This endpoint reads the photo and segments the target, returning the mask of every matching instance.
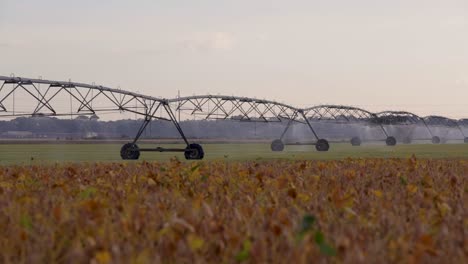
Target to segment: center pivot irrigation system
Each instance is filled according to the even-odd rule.
[[[384,130],[387,136],[387,140],[386,141],[387,145],[396,145],[397,140],[395,136],[389,135],[389,133],[395,133],[401,136],[400,140],[405,144],[410,144],[412,140],[429,140],[434,144],[438,144],[442,142],[441,135],[438,134],[436,128],[451,129],[456,129],[463,138],[464,142],[468,144],[468,139],[465,135],[462,126],[467,124],[463,124],[462,120],[459,121],[445,117],[432,115],[425,117],[420,117],[412,113],[401,111],[384,111],[376,114],[382,127],[387,127]],[[423,138],[415,138],[413,133],[417,127],[423,128],[428,136]],[[408,129],[404,129],[405,126],[410,128]]]
[[[377,121],[376,116],[372,113],[360,108],[336,105],[320,105],[312,107],[298,110],[301,115],[302,119],[292,119],[288,122],[286,127],[281,135],[280,139],[274,140],[271,145],[271,149],[274,151],[282,151],[284,147],[283,139],[289,129],[292,125],[292,121],[295,121],[299,123],[305,123],[313,134],[315,141],[311,143],[316,147],[317,151],[329,151],[329,142],[324,138],[319,137],[318,133],[314,126],[319,123],[348,124],[370,124]],[[356,135],[351,138],[351,144],[356,146],[361,144],[361,139]]]
[[[321,105],[308,108],[298,108],[274,101],[245,97],[213,95],[182,97],[171,99],[164,99],[118,89],[110,88],[99,85],[93,85],[68,81],[60,81],[0,76],[0,117],[8,118],[23,116],[51,116],[55,117],[81,115],[94,115],[98,113],[119,111],[132,113],[144,117],[133,141],[123,145],[120,152],[122,159],[138,159],[142,151],[170,152],[183,152],[186,159],[203,159],[204,151],[201,145],[189,141],[179,123],[176,114],[183,113],[208,119],[233,120],[241,122],[287,122],[286,127],[280,137],[271,143],[271,150],[276,151],[282,151],[284,147],[283,139],[289,128],[294,124],[303,124],[307,127],[313,137],[311,144],[315,145],[316,151],[329,151],[329,141],[318,134],[317,127],[325,123],[329,123],[347,126],[356,125],[363,127],[379,127],[384,136],[387,145],[396,145],[397,140],[390,128],[397,126],[424,126],[432,138],[432,143],[441,143],[440,138],[432,133],[431,127],[440,127],[457,128],[468,144],[468,139],[464,135],[462,127],[468,125],[468,118],[458,121],[443,117],[433,116],[422,118],[412,113],[389,111],[378,113],[373,113],[356,107],[333,105]],[[156,120],[171,121],[186,145],[186,148],[140,148],[137,144],[150,122]],[[361,145],[362,141],[358,134],[351,136],[351,144],[355,146]],[[402,142],[410,141],[411,132]]]

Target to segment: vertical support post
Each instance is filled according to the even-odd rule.
[[[464,139],[466,137],[464,133],[462,128],[461,127],[458,123],[457,121],[456,125],[457,123],[457,127]]]
[[[376,123],[380,126],[381,130],[386,138],[390,137],[389,136],[384,126],[383,118],[379,117],[376,113],[374,116],[374,117],[376,121]]]
[[[180,135],[183,139],[187,146],[187,148],[190,144],[187,139],[180,125],[170,107],[168,103],[166,102],[162,103],[162,104],[174,125],[178,131]]]
[[[16,87],[14,88],[12,94],[13,92],[13,117],[15,114],[15,93]]]
[[[140,127],[132,143],[135,144],[141,136],[150,122],[151,122],[152,118],[160,107],[162,103],[160,102],[159,102],[156,108],[151,112],[151,110],[154,106],[154,102],[152,105],[150,108],[151,109],[148,109],[144,119],[143,123]]]
[[[136,144],[136,143],[141,136],[145,130],[148,124],[150,123],[151,119],[146,116],[145,117],[145,118],[142,125],[140,127],[132,143],[135,144]]]
[[[305,115],[303,110],[301,109],[302,110],[298,110],[298,111],[303,117],[307,124],[314,136],[315,136],[316,140],[319,140],[319,138],[316,132],[313,128],[308,119]]]
[[[423,118],[421,118],[422,121],[424,125],[429,133],[431,138],[434,137],[433,133],[432,132],[427,124]]]
[[[382,131],[386,138],[388,137],[388,134],[382,122],[379,120],[379,125]]]
[[[72,103],[72,99],[71,90],[70,92],[70,120],[74,119],[73,118],[73,112],[72,114],[73,108]]]
[[[285,129],[282,133],[280,137],[280,139],[281,141],[287,132],[292,123],[297,116],[297,112],[295,112],[292,118],[289,119],[287,125]]]
[[[180,106],[181,108],[180,94],[180,90],[178,90],[178,109],[177,107],[178,113],[178,122],[182,121],[181,120],[180,116],[181,112]]]

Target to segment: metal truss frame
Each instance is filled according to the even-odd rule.
[[[461,119],[457,120],[458,125],[462,126],[465,127],[463,126],[468,126],[468,118],[463,118],[465,119]]]
[[[93,115],[100,112],[124,111],[144,116],[143,122],[140,127],[132,143],[130,152],[149,151],[156,151],[163,152],[168,151],[191,152],[190,144],[172,110],[169,104],[168,100],[117,89],[96,85],[92,85],[81,83],[61,81],[57,81],[0,76],[0,81],[3,81],[0,87],[0,117],[29,116],[59,116],[82,115]],[[171,121],[174,125],[187,147],[182,149],[167,149],[159,147],[150,149],[146,148],[138,148],[136,144],[142,135],[148,125],[154,119]],[[28,113],[11,113],[13,109],[7,109],[3,102],[14,94],[18,90],[23,90],[36,100],[37,104],[32,112]],[[77,103],[70,113],[60,113],[53,105],[53,100],[63,94],[69,96],[71,101]],[[47,85],[46,89],[38,89],[39,84]],[[106,106],[102,108],[102,101],[106,101]]]
[[[466,136],[461,126],[461,121],[442,116],[432,115],[431,116],[427,116],[423,118],[425,122],[429,129],[431,128],[429,127],[441,127],[454,128],[458,129],[460,133],[463,137],[465,140]]]
[[[285,120],[309,123],[299,118],[301,110],[286,104],[268,100],[244,97],[211,95],[183,97],[168,100],[98,85],[92,85],[68,81],[58,81],[0,76],[0,81],[4,81],[0,87],[0,117],[29,116],[50,116],[93,115],[100,112],[119,111],[133,113],[144,117],[143,122],[139,128],[133,141],[125,145],[121,152],[131,159],[139,158],[139,151],[178,151],[186,153],[186,158],[202,158],[204,154],[202,148],[197,144],[190,143],[184,133],[174,111],[188,111],[192,115],[204,116],[205,119],[218,119],[254,122],[281,122]],[[148,125],[153,119],[163,120],[172,122],[186,145],[185,149],[145,148],[139,148],[136,144],[141,137]],[[37,104],[31,112],[19,113],[14,113],[14,109],[9,109],[2,103],[14,94],[19,89],[23,90],[33,98]],[[55,108],[53,103],[54,99],[63,94],[70,97],[70,100],[76,102],[70,112],[60,112]],[[191,151],[201,153],[199,156],[191,155]],[[48,86],[44,89],[38,89],[39,84]],[[106,101],[106,106],[102,107],[102,101]],[[310,126],[311,131],[316,135],[312,127]]]
[[[309,120],[314,121],[327,121],[335,123],[348,123],[352,122],[357,123],[365,123],[374,122],[376,118],[375,114],[361,108],[349,106],[339,105],[320,105],[304,109],[304,114]]]
[[[313,127],[311,122],[325,122],[339,124],[359,123],[362,124],[374,124],[378,125],[377,118],[375,114],[361,108],[341,105],[320,105],[312,107],[306,108],[299,111],[298,112],[302,118],[301,119],[301,123],[305,123],[310,129],[313,133],[316,140],[318,141],[320,138],[316,131]],[[292,124],[292,122],[288,122],[288,123],[279,140],[283,140],[284,137]]]
[[[176,111],[189,112],[191,115],[202,116],[206,119],[229,120],[261,122],[281,122],[284,120],[295,119],[295,114],[299,109],[292,106],[277,102],[268,100],[233,96],[209,95],[202,95],[198,96],[181,97],[167,100],[169,103],[175,106]]]
[[[379,122],[387,135],[388,135],[388,130],[384,127],[389,126],[413,126],[422,125],[426,130],[430,136],[433,143],[436,144],[440,143],[440,138],[434,135],[432,131],[426,122],[425,118],[419,116],[413,113],[405,111],[384,111],[375,114],[378,118]],[[395,139],[395,137],[390,135],[391,136],[387,136],[387,139],[391,137],[391,138]],[[408,138],[408,143],[411,141],[411,138]]]
[[[202,116],[206,119],[225,120],[232,120],[252,122],[280,122],[287,121],[287,125],[280,138],[282,139],[293,122],[306,124],[314,137],[316,141],[321,140],[305,114],[305,110],[301,109],[285,104],[270,100],[232,96],[210,95],[202,95],[200,96],[193,96],[170,99],[169,102],[175,105],[176,111],[180,111],[187,112],[192,115]]]
[[[413,125],[421,123],[421,122],[424,123],[424,119],[413,113],[408,112],[404,111],[385,111],[374,114],[378,117],[378,122],[384,125]]]
[[[412,113],[401,111],[386,111],[378,113],[373,113],[357,107],[338,105],[320,105],[303,109],[275,101],[254,98],[218,95],[205,95],[182,97],[171,99],[163,99],[123,90],[96,85],[66,81],[59,81],[0,76],[0,117],[31,116],[52,116],[93,115],[100,112],[123,111],[143,116],[143,121],[132,142],[125,145],[121,151],[122,158],[138,159],[140,151],[173,151],[184,152],[187,159],[198,159],[203,158],[204,152],[200,145],[189,142],[180,124],[180,112],[206,119],[223,120],[234,120],[244,122],[280,122],[287,121],[286,126],[279,139],[280,145],[292,123],[301,123],[306,125],[312,133],[317,150],[322,151],[329,150],[328,141],[318,135],[313,122],[324,122],[340,124],[358,124],[379,126],[386,137],[387,145],[396,145],[396,139],[388,134],[386,126],[395,125],[417,125],[421,124],[426,127],[431,137],[435,138],[429,126],[437,126],[458,127],[464,136],[461,126],[468,125],[468,119],[457,121],[448,118],[437,116],[430,116],[422,118]],[[148,148],[140,148],[136,145],[150,122],[155,119],[172,122],[180,136],[186,145],[184,149]],[[29,112],[16,112],[4,103],[19,90],[23,91],[37,102]],[[74,109],[70,103],[70,112],[60,112],[54,105],[54,100],[63,95],[68,96],[71,102],[75,102]],[[46,86],[45,90],[38,88],[41,84]],[[175,113],[179,113],[179,119]],[[102,101],[106,102],[104,107]]]

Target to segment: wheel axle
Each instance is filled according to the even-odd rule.
[[[204,158],[204,151],[201,145],[192,143],[185,148],[164,148],[160,147],[152,148],[140,148],[134,143],[127,143],[122,146],[120,153],[122,159],[127,160],[138,160],[140,156],[140,152],[184,152],[184,155],[187,160],[196,160]]]

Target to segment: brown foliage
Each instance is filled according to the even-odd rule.
[[[211,162],[185,163],[175,160],[165,163],[111,163],[0,167],[0,263],[38,262],[87,263],[133,262],[138,263],[234,263],[243,261],[257,263],[366,262],[371,263],[396,262],[426,263],[431,262],[460,263],[467,262],[468,250],[468,162],[464,160],[419,160],[414,157],[408,160],[394,159],[350,159],[339,161],[327,161]]]

